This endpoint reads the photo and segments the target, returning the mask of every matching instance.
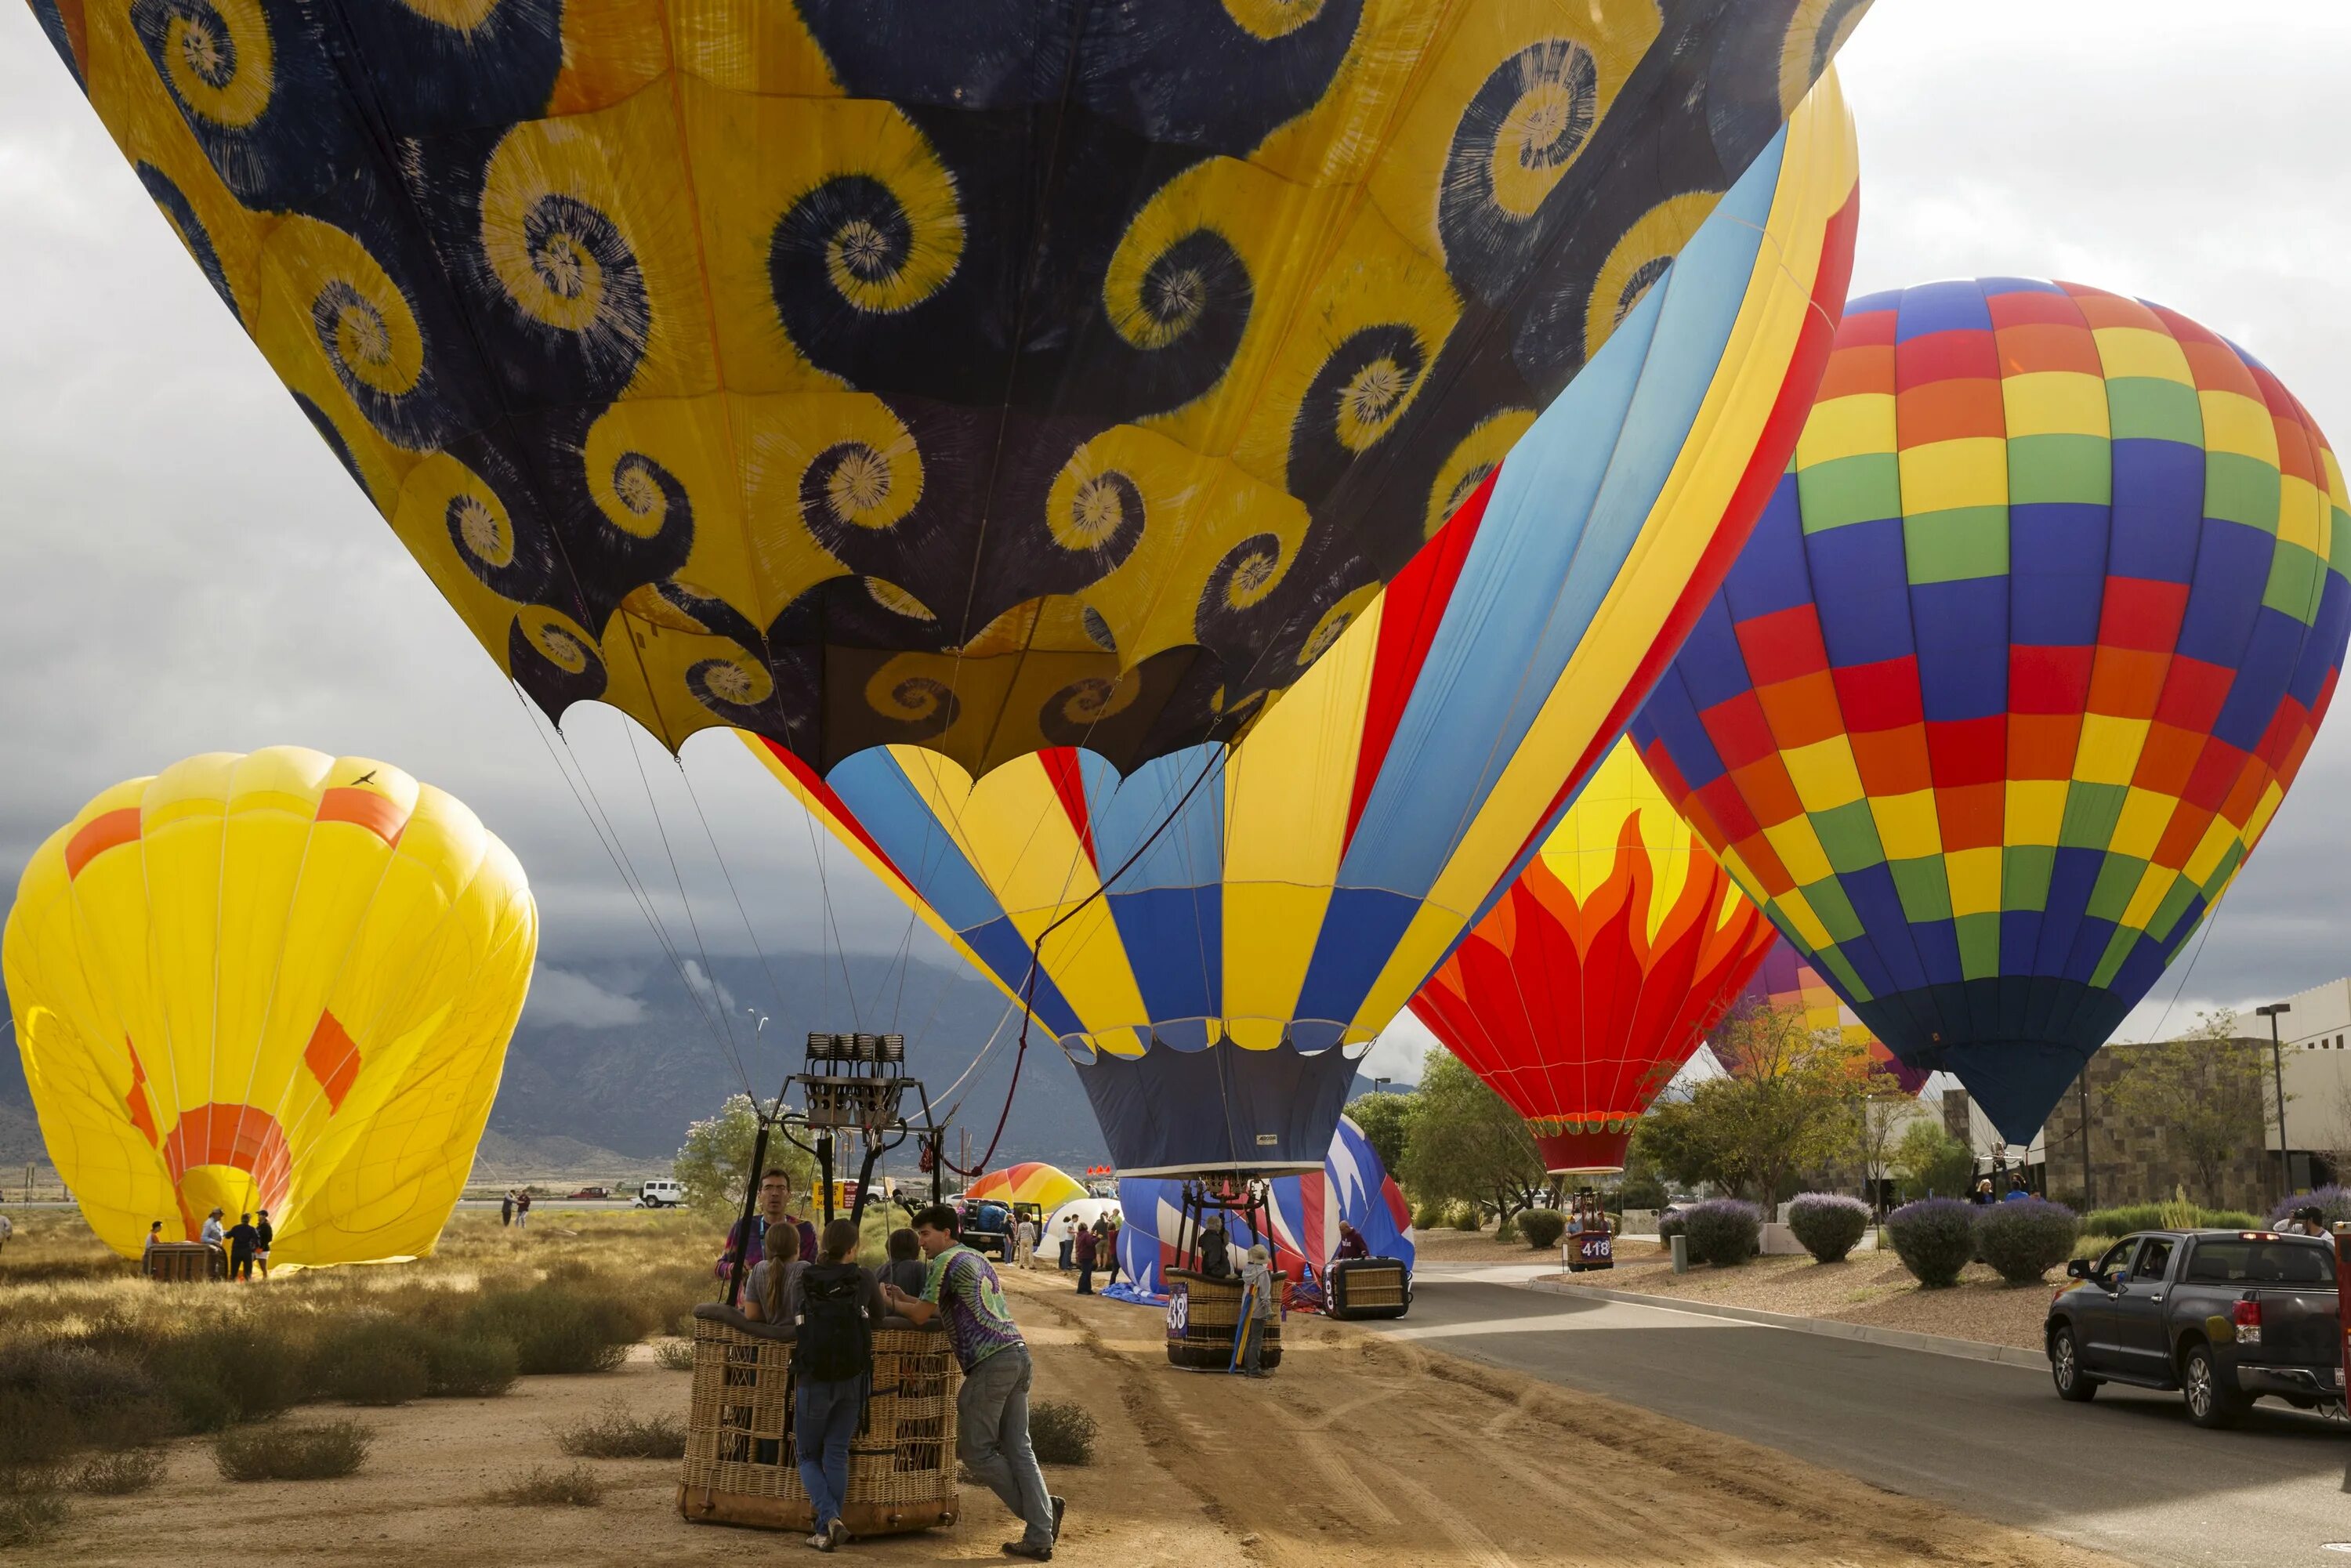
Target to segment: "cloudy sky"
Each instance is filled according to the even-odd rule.
[[[21,5],[0,4],[0,573],[8,608],[0,620],[0,885],[11,887],[27,853],[96,789],[193,752],[289,742],[392,759],[469,801],[529,867],[546,920],[536,1008],[551,1019],[627,1021],[632,1001],[582,972],[614,959],[656,963],[645,919],[567,779],[584,777],[673,929],[685,930],[656,811],[711,952],[747,952],[749,941],[700,825],[715,823],[752,923],[769,949],[817,947],[828,903],[842,943],[888,952],[908,938],[904,915],[835,852],[820,887],[818,839],[731,738],[711,732],[688,744],[681,768],[611,709],[580,707],[560,739],[530,715],[322,446],[177,244]],[[2158,299],[2252,348],[2335,432],[2351,431],[2351,309],[2341,290],[2351,239],[2350,7],[2330,0],[2264,5],[2258,26],[2231,27],[2210,4],[1879,0],[1842,58],[1863,144],[1864,206],[1856,291],[1958,275],[2049,274]],[[2184,978],[2179,1010],[2278,995],[2351,970],[2340,906],[2350,858],[2340,803],[2351,778],[2351,720],[2336,719],[2185,977],[2176,970],[2129,1028],[2153,1029]],[[1406,1024],[1390,1031],[1370,1070],[1410,1076],[1426,1037]],[[955,961],[919,931],[917,955]]]

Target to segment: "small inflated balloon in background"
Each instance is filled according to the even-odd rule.
[[[2012,1144],[2029,1141],[2086,1061],[2179,953],[2273,819],[2334,695],[2351,625],[2350,520],[2342,470],[2311,415],[2257,359],[2176,312],[2078,285],[1994,278],[1928,285],[1854,300],[1792,465],[1726,581],[1632,730],[1656,776],[1740,881],[1869,1027],[1906,1063],[1954,1072]]]
[[[466,1181],[531,973],[538,932],[536,906],[517,861],[460,801],[377,761],[277,747],[247,755],[205,754],[102,792],[42,845],[25,869],[0,948],[18,1047],[48,1154],[94,1231],[118,1253],[136,1257],[156,1219],[169,1240],[194,1239],[209,1210],[271,1212],[275,1263],[328,1265],[429,1252]]]
[[[1412,1009],[1447,1048],[1526,1119],[1547,1168],[1556,1173],[1622,1170],[1634,1124],[1738,996],[1777,934],[1667,800],[1628,743],[1620,742],[1523,872],[1416,995]]]

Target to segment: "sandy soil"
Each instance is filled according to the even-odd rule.
[[[1967,1564],[1992,1568],[2095,1568],[2114,1560],[1890,1494],[1756,1447],[1318,1319],[1291,1319],[1284,1369],[1259,1385],[1167,1368],[1155,1312],[1073,1294],[1055,1277],[1008,1277],[1040,1364],[1040,1397],[1084,1398],[1103,1419],[1095,1465],[1048,1472],[1071,1506],[1060,1561],[1144,1568],[1290,1568],[1354,1563],[1571,1564],[1884,1568],[1895,1564]],[[622,1372],[601,1376],[527,1379],[507,1397],[366,1412],[379,1441],[360,1474],[338,1482],[233,1485],[220,1480],[203,1443],[176,1444],[166,1484],[141,1499],[78,1500],[66,1538],[19,1561],[87,1568],[185,1560],[196,1552],[256,1562],[648,1565],[798,1557],[793,1537],[683,1523],[673,1511],[674,1462],[597,1461],[611,1490],[598,1509],[527,1509],[483,1502],[486,1489],[534,1465],[564,1466],[549,1430],[616,1396],[642,1412],[683,1411],[685,1375],[659,1370],[643,1352]],[[989,1499],[967,1495],[967,1519],[952,1531],[857,1544],[857,1557],[886,1564],[994,1560],[1010,1522]]]
[[[1955,1288],[1924,1291],[1892,1253],[1859,1253],[1839,1264],[1817,1264],[1808,1257],[1771,1257],[1729,1269],[1698,1267],[1677,1277],[1663,1249],[1635,1243],[1624,1246],[1613,1270],[1553,1277],[1576,1283],[1949,1336],[2036,1350],[2043,1348],[2043,1326],[2055,1283],[2010,1287],[1985,1265],[1970,1265]]]

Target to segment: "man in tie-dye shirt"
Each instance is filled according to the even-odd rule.
[[[1000,1282],[986,1258],[959,1241],[959,1218],[952,1207],[935,1204],[916,1212],[912,1221],[919,1244],[930,1262],[921,1299],[884,1287],[892,1310],[922,1325],[943,1314],[964,1376],[958,1397],[958,1458],[1027,1525],[1021,1540],[1003,1544],[1007,1554],[1038,1561],[1050,1561],[1063,1513],[1063,1500],[1049,1494],[1029,1436],[1028,1401],[1034,1373],[1029,1353],[1011,1316]]]

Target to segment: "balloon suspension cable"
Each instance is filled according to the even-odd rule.
[[[785,1012],[784,995],[733,877],[684,763],[682,755],[675,755],[673,758],[734,902],[758,961],[775,998],[778,1014]]]
[[[1198,789],[1222,771],[1232,748],[1228,744],[1219,747],[1210,762],[1140,845],[1106,877],[1098,878],[1095,889],[1049,924],[1029,945],[1029,959],[1021,990],[1022,1020],[1006,1098],[986,1151],[972,1167],[967,1168],[939,1157],[954,1174],[967,1178],[986,1171],[999,1144],[1017,1092],[1032,1021],[1034,993],[1040,968],[1042,944],[1059,928],[1104,895],[1112,884],[1134,865],[1181,815]]]
[[[549,724],[564,745],[560,756],[540,726],[539,716],[517,685],[509,684],[528,724],[557,768],[655,938],[656,944],[671,964],[684,990],[742,1083],[746,1096],[757,1103],[757,1093],[730,1030],[722,1030],[701,992],[693,985],[686,973],[684,959],[659,916],[626,849],[577,756],[559,727]],[[562,758],[572,758],[568,768]]]

